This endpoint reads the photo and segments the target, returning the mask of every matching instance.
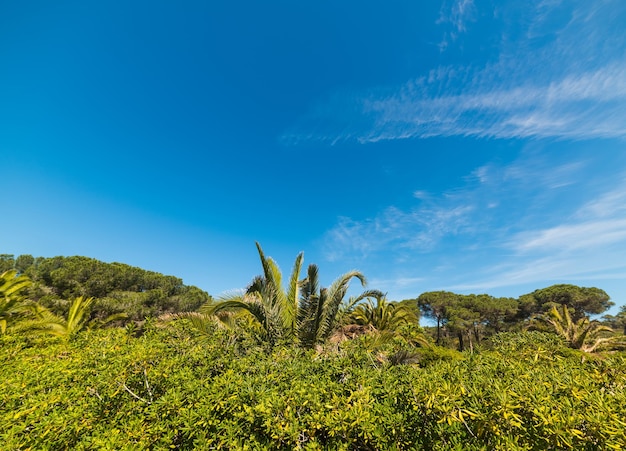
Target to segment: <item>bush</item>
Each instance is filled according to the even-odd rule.
[[[213,335],[199,337],[184,320],[165,324],[147,322],[143,336],[136,338],[119,328],[84,332],[74,342],[64,343],[47,338],[0,337],[0,366],[4,372],[0,391],[0,441],[5,449],[392,449],[499,449],[503,450],[530,449],[622,449],[626,439],[626,361],[622,356],[583,361],[575,355],[551,359],[518,358],[522,337],[500,337],[493,349],[469,356],[438,348],[418,350],[424,353],[420,365],[379,365],[368,350],[320,354],[291,347],[276,347],[270,351],[241,340],[230,347],[228,334],[217,329]]]
[[[524,358],[531,357],[535,359],[541,358],[550,359],[556,357],[573,357],[580,356],[581,353],[568,347],[563,338],[553,333],[549,333],[536,331],[528,331],[524,332],[503,332],[495,335],[488,340],[483,346],[484,349],[494,351],[504,356]]]

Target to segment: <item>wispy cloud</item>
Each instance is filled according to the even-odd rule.
[[[573,184],[584,169],[584,161],[569,161],[557,164],[530,152],[518,160],[504,167],[494,164],[481,166],[465,177],[463,185],[455,187],[438,195],[429,194],[419,190],[413,193],[416,199],[414,207],[402,209],[394,206],[388,207],[373,217],[359,220],[341,217],[335,227],[327,233],[325,239],[326,257],[331,260],[354,257],[365,258],[378,252],[410,250],[425,252],[433,249],[444,239],[456,236],[477,236],[486,232],[494,215],[493,211],[500,205],[516,202],[521,195],[531,195],[535,204],[544,203],[558,194],[551,191]],[[520,209],[498,212],[507,216],[506,221],[520,225],[524,221],[532,221],[529,211]],[[494,232],[488,231],[490,239],[494,239]]]
[[[394,207],[389,207],[375,217],[359,221],[344,217],[339,218],[337,225],[327,233],[325,239],[326,257],[332,261],[352,256],[363,258],[383,250],[400,249],[427,250],[432,248],[444,236],[457,233],[466,228],[471,227],[468,217],[473,208],[471,205],[453,205],[451,206],[429,206],[407,211]]]
[[[512,248],[520,252],[530,252],[538,250],[546,251],[563,250],[570,251],[588,249],[626,241],[626,218],[589,221],[577,224],[568,224],[537,231],[520,233],[512,239]]]
[[[440,15],[437,24],[447,24],[452,28],[446,31],[442,40],[438,46],[441,51],[445,50],[451,43],[456,40],[459,34],[466,31],[467,23],[473,21],[475,12],[474,0],[456,0],[451,3],[444,3],[440,11]]]
[[[483,138],[551,138],[576,140],[595,138],[626,138],[626,33],[622,30],[626,19],[626,4],[620,0],[605,0],[598,2],[577,0],[568,2],[550,1],[535,2],[523,10],[508,10],[502,6],[492,11],[482,10],[483,15],[491,16],[501,34],[497,54],[489,56],[482,65],[448,65],[436,67],[399,87],[373,88],[370,92],[347,96],[338,94],[322,105],[282,138],[288,142],[317,139],[333,142],[353,139],[362,142],[443,136],[469,136]],[[466,30],[466,22],[477,7],[469,0],[458,0],[442,10],[442,19],[458,33]]]
[[[594,178],[589,171],[595,163],[589,155],[576,159],[563,155],[547,155],[538,151],[528,151],[508,165],[486,164],[477,168],[465,177],[460,185],[440,194],[417,192],[414,206],[406,208],[389,207],[373,217],[357,220],[343,217],[325,236],[326,257],[332,260],[358,261],[360,265],[372,264],[382,276],[375,286],[394,293],[419,294],[419,286],[437,289],[488,291],[493,288],[534,284],[536,288],[546,281],[561,281],[606,280],[621,277],[626,273],[626,179],[623,175],[602,173],[602,179]],[[383,268],[377,264],[381,259],[387,263]]]
[[[551,137],[577,139],[590,138],[626,138],[626,64],[613,64],[591,72],[568,77],[542,85],[529,84],[508,89],[497,87],[477,89],[475,93],[434,97],[423,97],[415,94],[415,83],[402,87],[398,94],[382,99],[372,98],[363,101],[363,113],[376,118],[372,128],[357,139],[366,142],[404,138],[463,135],[468,136],[504,138],[518,138]]]
[[[459,32],[465,31],[467,22],[471,20],[474,13],[474,0],[456,0],[450,5],[443,5],[440,11],[440,16],[437,23],[449,23]]]
[[[483,289],[532,283],[549,280],[622,280],[626,275],[626,210],[623,203],[626,199],[626,179],[614,188],[600,194],[580,207],[570,217],[565,217],[559,225],[520,232],[501,244],[504,249],[512,250],[512,254],[496,264],[489,265],[481,269],[482,277],[476,277],[477,273],[473,274],[474,282],[455,285],[454,289]]]

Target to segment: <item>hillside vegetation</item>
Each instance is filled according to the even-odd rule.
[[[93,317],[104,318],[114,314],[126,313],[128,320],[139,321],[166,313],[193,311],[211,298],[207,293],[194,286],[184,285],[182,279],[173,276],[165,275],[120,263],[107,263],[91,258],[80,256],[46,258],[42,257],[34,258],[29,255],[21,255],[16,258],[12,255],[2,254],[0,258],[0,274],[11,269],[28,277],[32,282],[25,295],[58,315],[67,315],[72,300],[80,296],[85,298],[94,297],[95,302],[91,309]]]
[[[85,257],[42,258],[2,256],[0,279],[0,411],[0,439],[3,449],[359,449],[525,450],[570,449],[580,450],[625,449],[626,439],[626,394],[625,309],[600,321],[590,319],[613,305],[604,290],[562,284],[540,289],[516,299],[432,291],[401,302],[389,301],[381,291],[367,288],[365,276],[356,270],[343,274],[327,287],[320,286],[318,266],[303,267],[303,254],[297,256],[290,274],[284,278],[278,266],[257,244],[262,271],[243,292],[214,300],[200,289],[183,285],[182,280],[118,263],[105,263]],[[355,296],[347,296],[350,283],[362,284],[363,290]],[[432,319],[434,327],[420,327],[420,314]]]

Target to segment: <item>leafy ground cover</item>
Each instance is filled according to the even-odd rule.
[[[451,353],[437,348],[418,350],[414,364],[393,365],[383,350],[372,350],[364,338],[343,343],[339,350],[307,350],[293,346],[266,348],[216,329],[211,335],[201,336],[183,319],[164,324],[150,323],[139,338],[123,329],[88,330],[69,343],[49,337],[0,336],[0,441],[3,449],[439,449],[497,449],[516,450],[573,449],[579,450],[624,449],[626,438],[626,360],[622,354],[594,358],[566,347],[556,337],[538,333],[498,334],[489,347],[472,354]]]

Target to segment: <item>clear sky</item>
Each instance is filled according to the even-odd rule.
[[[125,263],[176,276],[215,295],[244,286],[260,271],[255,241],[288,272],[299,250],[305,252],[305,263],[318,263],[324,284],[350,269],[361,269],[374,287],[398,301],[434,289],[512,297],[560,282],[604,288],[618,305],[626,304],[626,1],[590,0],[316,1],[32,1],[1,2],[0,9],[0,145],[1,191],[0,252],[40,256],[81,255]]]

